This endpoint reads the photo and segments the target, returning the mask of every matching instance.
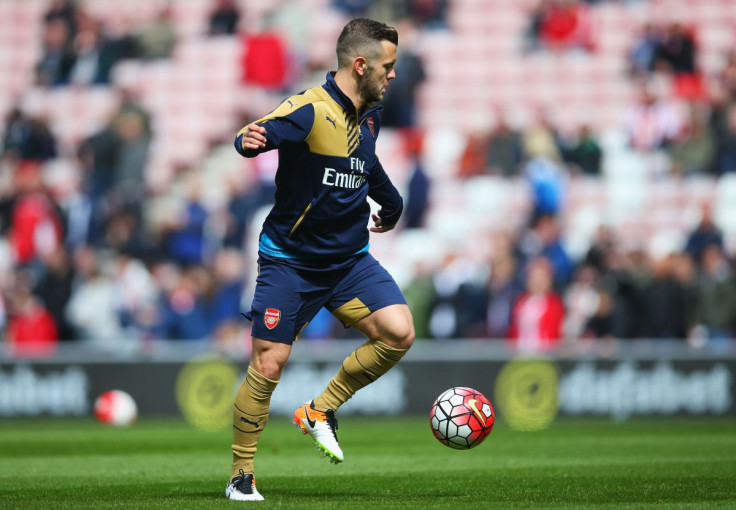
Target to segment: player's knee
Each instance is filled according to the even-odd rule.
[[[279,380],[285,364],[280,363],[276,360],[271,359],[263,360],[254,367],[258,373],[269,379],[274,380]]]
[[[400,337],[400,341],[398,343],[397,348],[404,349],[408,350],[413,344],[415,337],[413,326],[408,330]]]
[[[278,380],[288,359],[291,346],[254,339],[254,347],[251,358],[250,364],[258,373],[271,380]]]
[[[410,316],[409,320],[400,322],[393,325],[388,335],[388,340],[386,343],[397,349],[409,349],[413,344],[415,337],[415,333],[413,323]]]

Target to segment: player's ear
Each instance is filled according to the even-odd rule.
[[[368,66],[367,61],[365,57],[359,56],[354,59],[353,65],[356,73],[361,76],[366,72]]]

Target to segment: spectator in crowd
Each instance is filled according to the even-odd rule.
[[[716,137],[696,106],[691,104],[689,117],[686,122],[681,135],[673,140],[667,149],[673,168],[672,173],[676,175],[703,175],[711,173],[714,165],[716,150]]]
[[[146,137],[150,137],[153,135],[151,114],[141,102],[142,94],[140,87],[130,86],[125,86],[117,89],[119,100],[117,111],[113,114],[113,123],[122,116],[129,114],[139,116],[142,123],[143,131]]]
[[[206,269],[200,266],[192,266],[180,272],[176,286],[165,296],[162,313],[162,321],[159,327],[159,338],[174,340],[206,340],[214,331],[213,322],[209,307],[209,303],[214,287],[212,276]]]
[[[681,135],[683,127],[683,120],[679,112],[672,103],[659,97],[654,91],[652,85],[643,81],[639,86],[638,97],[634,103],[630,106],[626,114],[624,127],[631,147],[636,150],[647,153],[660,149],[675,140]]]
[[[716,75],[717,85],[721,91],[722,95],[731,100],[729,101],[736,101],[736,49],[730,49],[724,56],[725,63],[722,69]]]
[[[113,266],[115,290],[117,297],[117,308],[118,318],[121,328],[121,339],[130,340],[145,340],[150,338],[151,329],[154,323],[150,314],[151,308],[156,303],[159,293],[152,275],[140,259],[134,258],[123,252],[116,255]]]
[[[218,35],[233,35],[237,33],[241,17],[241,12],[236,0],[215,0],[212,10],[209,17],[209,25],[208,33],[213,36]]]
[[[486,338],[486,333],[487,293],[484,288],[483,281],[480,274],[460,284],[455,295],[452,303],[456,322],[456,327],[454,337],[459,338]],[[478,268],[479,272],[485,270],[482,266]]]
[[[601,302],[596,316],[606,317],[610,314],[610,319],[605,318],[600,325],[611,329],[605,333],[612,338],[628,339],[637,337],[641,330],[641,325],[643,321],[640,288],[636,281],[641,282],[644,277],[635,278],[630,254],[625,251],[619,242],[609,243],[608,236],[604,235],[598,247],[592,247],[585,259],[595,260],[596,256],[591,253],[601,248],[598,261],[601,265],[598,287],[600,299],[610,298],[610,302]]]
[[[490,268],[490,275],[486,284],[485,317],[485,332],[488,338],[497,339],[503,339],[508,337],[511,324],[512,312],[514,305],[524,289],[517,270],[518,262],[514,254],[511,240],[509,236],[502,233],[494,236],[494,252],[491,259]]]
[[[75,0],[51,0],[48,2],[48,6],[44,14],[44,23],[49,23],[57,21],[61,21],[66,25],[69,36],[69,41],[70,43],[76,33],[77,25],[77,6]]]
[[[562,298],[552,288],[554,271],[552,265],[543,257],[539,257],[532,260],[527,264],[525,273],[526,277],[525,290],[516,301],[512,310],[509,337],[514,348],[521,352],[547,352],[560,346],[562,341],[562,328],[565,316],[565,310]]]
[[[288,89],[292,77],[290,71],[288,46],[281,34],[269,28],[259,32],[245,35],[241,38],[243,46],[242,63],[242,79],[245,84],[271,91],[278,91]]]
[[[116,283],[110,275],[107,263],[103,264],[95,250],[88,245],[77,250],[74,256],[74,265],[76,276],[73,286],[73,292],[66,308],[65,312],[67,319],[74,329],[76,338],[89,345],[109,350],[118,348],[122,335],[122,329],[120,323],[117,289]]]
[[[8,237],[14,205],[17,198],[13,176],[5,169],[10,168],[9,162],[0,157],[0,249],[8,250]],[[9,260],[0,261],[0,279],[4,270],[9,270],[13,267]],[[0,294],[3,288],[0,285]]]
[[[724,341],[734,336],[734,323],[736,316],[736,280],[724,250],[717,243],[712,243],[704,248],[702,255],[701,271],[697,281],[694,322],[700,330],[704,331],[707,344],[715,348],[720,348],[724,347]]]
[[[625,274],[631,288],[628,292],[632,295],[628,297],[633,312],[630,317],[632,334],[630,338],[638,338],[646,335],[646,323],[650,320],[645,311],[646,291],[655,279],[654,270],[655,261],[668,257],[665,264],[666,276],[670,277],[670,260],[673,248],[655,251],[646,249],[639,244],[636,244],[624,251],[625,259]]]
[[[426,29],[442,29],[446,27],[447,12],[450,4],[450,0],[408,0],[408,8],[409,14],[419,27]]]
[[[228,199],[226,208],[224,212],[225,217],[223,227],[222,244],[223,248],[245,249],[247,228],[256,211],[258,198],[254,189],[255,183],[244,175],[237,175],[228,179]]]
[[[432,337],[430,329],[430,319],[433,306],[437,298],[433,278],[433,269],[428,261],[418,261],[413,264],[412,279],[401,289],[412,311],[412,315],[414,320],[416,338],[421,339],[427,339]]]
[[[607,268],[607,258],[619,242],[613,229],[606,224],[602,224],[597,227],[590,245],[581,262],[582,265],[589,265],[595,269],[600,276]]]
[[[665,257],[652,261],[652,279],[643,289],[643,300],[645,320],[642,336],[649,339],[682,339],[687,337],[689,322],[693,315],[692,305],[693,301],[688,293],[690,289],[684,285],[676,276],[676,264],[681,263],[675,253]]]
[[[592,36],[592,26],[591,15],[586,5],[578,0],[541,0],[531,14],[527,38],[531,43],[532,48],[539,47],[553,51],[573,49],[592,50],[594,46]]]
[[[62,221],[58,207],[45,188],[38,163],[31,161],[22,161],[18,166],[15,174],[16,190],[16,196],[10,220],[9,240],[16,265],[25,267],[36,266],[33,273],[36,273],[41,259],[49,255],[59,247],[63,241]]]
[[[42,27],[42,44],[41,57],[36,67],[36,83],[42,86],[51,87],[66,84],[74,61],[74,55],[72,45],[70,41],[73,37],[70,33],[69,25],[63,19],[53,18]]]
[[[119,151],[119,140],[118,135],[113,125],[109,124],[80,143],[77,153],[82,181],[81,185],[79,215],[74,217],[78,227],[74,230],[80,233],[71,240],[73,245],[89,243],[96,246],[102,243],[107,221],[112,214],[110,199],[114,192],[115,172]]]
[[[458,162],[457,174],[458,178],[467,178],[479,175],[483,175],[486,171],[486,163],[485,159],[486,147],[486,135],[480,131],[476,131],[465,134],[465,145]]]
[[[89,28],[78,32],[74,39],[72,47],[73,54],[66,80],[69,84],[86,86],[91,85],[106,85],[110,83],[110,73],[117,59],[116,45],[105,37],[99,24],[94,24]]]
[[[410,229],[421,228],[425,226],[425,217],[429,207],[430,201],[431,182],[424,169],[421,159],[421,145],[417,141],[413,146],[408,149],[409,157],[411,164],[411,172],[407,186],[407,197],[403,215],[404,219],[405,228]]]
[[[416,100],[417,93],[426,76],[423,60],[416,50],[417,29],[411,21],[407,20],[399,23],[397,29],[402,35],[402,43],[397,55],[396,67],[402,70],[387,88],[383,101],[384,111],[382,121],[382,127],[390,127],[402,129],[415,127],[417,123],[416,114]]]
[[[183,266],[201,265],[209,255],[210,247],[207,238],[207,224],[209,220],[209,211],[205,208],[200,199],[201,195],[199,180],[192,178],[188,183],[188,196],[180,205],[179,212],[167,228],[165,244],[165,253],[172,260]]]
[[[597,288],[596,309],[585,325],[583,330],[577,343],[577,347],[584,352],[590,349],[592,340],[592,346],[599,343],[597,351],[602,356],[610,355],[615,346],[616,336],[617,329],[615,325],[616,318],[615,309],[615,299],[609,291],[604,288]]]
[[[600,300],[599,292],[597,288],[598,278],[598,272],[592,265],[582,264],[576,268],[570,285],[564,289],[563,296],[566,312],[565,320],[563,326],[564,337],[575,340],[584,337],[590,321],[599,310]]]
[[[544,45],[540,36],[541,32],[541,28],[551,4],[551,0],[539,0],[534,6],[528,16],[528,21],[524,33],[525,50],[534,51],[542,49]]]
[[[65,315],[65,309],[72,295],[75,274],[68,254],[65,248],[60,245],[43,259],[44,268],[33,290],[34,294],[39,298],[53,319],[56,326],[59,340],[68,341],[76,339],[74,332]]]
[[[569,283],[574,269],[574,263],[563,246],[561,238],[560,226],[556,216],[549,213],[541,213],[533,218],[529,229],[521,236],[517,248],[520,255],[520,270],[526,271],[525,265],[542,256],[552,267],[553,282],[556,289],[561,290]]]
[[[603,155],[602,150],[596,139],[590,126],[586,125],[582,125],[579,129],[574,139],[569,141],[567,146],[563,153],[565,162],[572,168],[574,172],[580,174],[588,176],[600,176]]]
[[[696,50],[693,38],[689,30],[683,24],[676,22],[666,25],[655,48],[653,59],[653,68],[657,70],[669,72],[676,74],[693,74],[696,70]]]
[[[52,316],[37,297],[32,293],[32,285],[33,275],[26,271],[21,271],[16,276],[10,301],[7,336],[10,352],[14,355],[20,357],[46,357],[54,354],[58,345],[58,332],[57,327]]]
[[[510,126],[503,115],[499,117],[499,121],[490,136],[487,147],[485,164],[491,173],[509,177],[515,176],[519,174],[519,168],[522,162],[522,143],[520,133]]]
[[[127,205],[134,208],[140,208],[147,191],[145,171],[148,157],[151,136],[148,130],[148,119],[145,114],[132,108],[127,108],[120,111],[114,120],[113,127],[118,141],[116,151],[113,175],[113,190],[117,202],[121,205]]]
[[[131,16],[125,16],[113,19],[105,19],[105,25],[104,32],[105,36],[111,45],[113,49],[116,61],[136,59],[142,58],[141,51],[137,35],[140,23]]]
[[[47,161],[57,156],[56,140],[50,129],[47,121],[41,117],[33,117],[26,114],[18,108],[13,108],[6,119],[3,143],[4,155],[17,159],[26,160]]]
[[[720,175],[728,173],[736,172],[736,97],[730,105],[724,107],[725,127],[719,132],[718,136],[716,153],[715,174]]]
[[[679,287],[679,302],[684,310],[683,316],[675,318],[675,321],[678,325],[676,330],[680,333],[674,338],[679,339],[688,338],[692,331],[695,324],[697,281],[698,274],[696,265],[691,257],[685,252],[677,252],[672,256],[670,270],[673,278],[677,283]]]
[[[154,60],[170,58],[176,41],[176,33],[171,4],[167,4],[160,8],[155,18],[144,24],[135,35],[135,41],[140,57],[146,60]]]
[[[482,268],[480,268],[463,253],[457,251],[446,253],[439,268],[434,272],[433,279],[435,299],[429,321],[430,335],[435,338],[453,338],[464,337],[472,324],[467,315],[476,316],[478,314],[468,310],[468,306],[476,307],[479,303],[474,288],[481,279]]]
[[[556,128],[547,116],[542,111],[537,111],[532,120],[521,132],[521,143],[524,159],[528,160],[536,158],[545,158],[553,162],[558,163],[562,163],[561,150],[561,140]]]
[[[661,39],[660,30],[656,24],[652,23],[645,23],[639,30],[634,39],[631,49],[628,54],[628,69],[629,73],[633,79],[638,79],[646,76],[653,70],[655,55]]]
[[[497,125],[488,133],[482,132],[472,133],[467,136],[467,143],[459,164],[458,177],[469,177],[475,175],[482,175],[487,173],[509,177],[518,176],[524,159],[521,133],[510,126],[504,115],[499,115]]]
[[[701,265],[703,253],[708,245],[715,244],[723,249],[723,234],[720,228],[716,224],[713,217],[713,210],[710,202],[706,201],[701,204],[701,216],[699,221],[693,230],[689,233],[684,250],[698,267]]]
[[[143,200],[146,195],[146,166],[152,134],[150,113],[138,102],[134,90],[126,88],[120,91],[120,105],[107,124],[80,143],[76,153],[80,164],[82,180],[81,191],[83,195],[81,199],[89,210],[86,226],[80,225],[80,231],[86,232],[86,238],[82,240],[97,246],[103,243],[108,221],[123,208],[139,216]]]
[[[531,192],[532,217],[544,215],[557,215],[565,205],[567,182],[567,176],[563,168],[555,162],[547,158],[537,157],[526,162],[523,168],[523,176],[527,182]]]
[[[146,260],[152,253],[155,249],[152,244],[145,236],[145,230],[142,224],[140,216],[137,211],[127,207],[121,209],[112,213],[105,225],[104,239],[99,244],[99,248],[106,248],[111,250],[116,254],[122,254],[142,260]]]
[[[214,325],[214,330],[228,329],[230,325],[241,321],[241,307],[242,295],[245,284],[245,274],[241,251],[233,249],[224,249],[217,252],[212,265],[212,271],[214,279],[215,287],[211,301],[210,312]],[[222,334],[217,336],[222,338]]]

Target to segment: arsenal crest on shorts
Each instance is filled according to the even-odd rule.
[[[372,135],[375,139],[375,132],[374,123],[374,119],[371,117],[370,116],[367,120],[367,124]]]
[[[277,309],[271,308],[266,308],[264,315],[264,322],[266,326],[269,330],[277,326],[280,321],[281,312]]]

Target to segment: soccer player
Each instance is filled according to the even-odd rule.
[[[337,438],[335,411],[362,388],[379,378],[403,357],[414,341],[413,317],[393,277],[369,254],[369,231],[380,234],[395,228],[404,204],[374,152],[381,119],[380,101],[394,76],[398,36],[396,29],[369,19],[353,19],[343,29],[337,41],[338,70],[327,74],[326,83],[287,98],[273,112],[241,129],[234,142],[238,153],[248,158],[276,148],[279,155],[274,206],[264,222],[259,243],[259,272],[251,310],[246,314],[252,322],[253,349],[248,371],[234,401],[233,428],[234,437],[232,474],[225,493],[230,500],[263,501],[255,485],[253,460],[261,433],[268,419],[270,398],[300,332],[324,305],[343,323],[363,333],[369,340],[348,356],[323,392],[294,411],[294,422],[303,433],[311,435],[316,445],[334,464],[345,460]],[[367,196],[379,203],[380,211],[371,215]]]

